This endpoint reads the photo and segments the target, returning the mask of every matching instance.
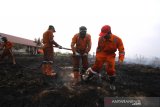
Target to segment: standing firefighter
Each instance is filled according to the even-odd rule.
[[[106,63],[106,71],[108,75],[110,82],[110,88],[113,90],[117,89],[116,88],[114,83],[115,81],[115,58],[116,54],[115,53],[117,50],[118,48],[119,54],[119,58],[118,63],[120,64],[122,63],[124,59],[124,55],[125,55],[123,43],[121,39],[115,35],[111,33],[111,27],[108,25],[106,25],[101,28],[101,33],[98,35],[100,36],[98,42],[98,46],[96,52],[96,60],[94,64],[91,68],[88,68],[89,76],[88,74],[87,80],[89,80],[89,78],[93,76],[93,74],[99,73],[102,68],[103,64]]]
[[[72,39],[71,46],[73,54],[73,67],[74,81],[73,85],[75,85],[79,82],[80,76],[79,70],[80,64],[80,60],[82,60],[82,72],[85,72],[88,68],[88,54],[91,48],[91,38],[90,34],[87,33],[87,28],[85,26],[81,26],[79,29],[79,33],[75,34],[73,38]]]
[[[43,33],[43,44],[44,44],[43,48],[44,56],[44,60],[42,65],[42,69],[43,73],[44,74],[48,76],[55,76],[56,74],[52,68],[54,53],[53,45],[55,45],[55,47],[57,47],[61,49],[63,47],[61,46],[54,41],[53,37],[54,37],[53,33],[56,32],[54,26],[50,25],[47,31]]]
[[[16,64],[15,58],[12,51],[13,44],[9,41],[8,40],[6,37],[2,37],[2,42],[3,40],[2,47],[3,51],[1,56],[0,57],[0,62],[2,60],[7,56],[11,58],[14,65],[15,64]]]

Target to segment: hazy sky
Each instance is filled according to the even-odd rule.
[[[42,33],[48,29],[48,25],[54,25],[56,30],[55,36],[54,40],[64,47],[70,48],[71,38],[72,40],[73,35],[79,31],[79,27],[83,25],[88,28],[88,32],[92,37],[92,48],[90,53],[95,52],[99,33],[102,26],[107,24],[111,26],[112,33],[122,38],[125,48],[126,52],[126,56],[133,57],[137,54],[137,55],[141,55],[147,57],[156,57],[154,56],[160,57],[160,47],[159,49],[160,43],[160,0],[0,0],[0,32],[17,36],[29,39],[34,40],[34,38],[42,38]]]

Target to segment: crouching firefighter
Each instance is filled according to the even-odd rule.
[[[73,85],[76,85],[80,80],[80,75],[85,72],[88,68],[88,54],[91,48],[91,38],[90,34],[87,33],[87,28],[85,26],[81,26],[79,29],[79,33],[75,34],[72,39],[71,46],[71,47],[73,54],[73,70],[74,78]],[[80,60],[82,63],[81,74],[79,71],[81,65],[80,64]]]
[[[2,41],[3,41],[2,45],[2,49],[3,49],[2,55],[0,55],[0,61],[1,61],[7,56],[12,59],[13,64],[15,65],[16,64],[15,57],[12,50],[13,46],[13,45],[14,44],[9,41],[8,40],[6,37],[2,37]]]
[[[44,75],[45,73],[45,75],[54,77],[56,74],[52,68],[53,61],[54,57],[54,53],[53,44],[56,48],[57,47],[61,49],[62,49],[62,46],[61,46],[54,41],[53,37],[54,37],[53,33],[56,32],[54,26],[51,25],[49,26],[47,31],[43,33],[43,45],[44,43],[43,49],[44,55],[44,59],[42,63],[42,71]]]
[[[118,48],[119,54],[118,63],[121,64],[123,62],[124,58],[124,53],[125,55],[123,43],[121,39],[117,36],[111,33],[111,27],[108,25],[106,25],[101,28],[101,33],[98,35],[100,36],[98,42],[98,46],[96,52],[96,60],[93,66],[87,69],[88,75],[86,79],[87,82],[94,74],[95,74],[99,73],[102,68],[104,63],[106,63],[106,71],[109,78],[110,84],[110,89],[115,90],[116,88],[114,83],[115,83],[116,76],[115,73],[116,75],[115,68],[115,58],[116,54],[115,53],[117,50]]]

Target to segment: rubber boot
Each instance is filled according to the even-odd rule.
[[[46,75],[49,76],[56,76],[56,74],[52,68],[52,66],[49,62],[47,65],[46,63]]]
[[[44,62],[43,60],[41,68],[42,70],[42,72],[45,76],[46,74],[46,69],[47,65],[45,64],[47,64],[45,60]]]
[[[115,89],[116,91],[115,80],[116,79],[115,76],[110,76],[109,79],[110,85],[110,89],[114,91]]]
[[[13,61],[13,65],[16,65],[16,62],[14,58]]]
[[[73,84],[72,85],[74,86],[78,84],[80,80],[80,75],[78,71],[75,71],[73,72],[74,76]]]
[[[86,72],[85,68],[84,70],[83,68],[80,72],[80,81],[83,82],[86,75],[85,71]]]

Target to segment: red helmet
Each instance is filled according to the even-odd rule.
[[[104,36],[110,32],[111,32],[111,27],[108,25],[104,25],[101,29],[101,31],[99,35],[100,36]]]

